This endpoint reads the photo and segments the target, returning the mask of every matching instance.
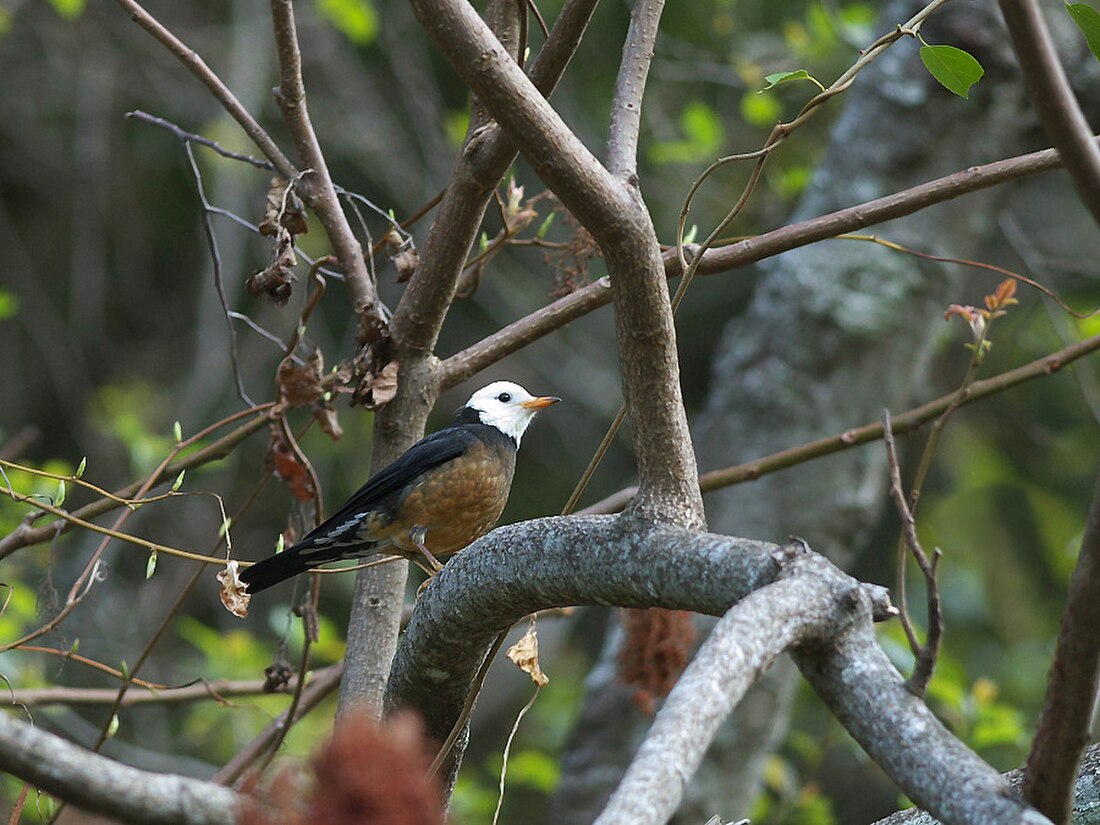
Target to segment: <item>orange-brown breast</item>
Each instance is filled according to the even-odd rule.
[[[392,517],[384,524],[373,518],[366,531],[377,540],[389,542],[408,552],[417,552],[408,532],[417,525],[426,528],[425,544],[435,556],[456,552],[492,529],[501,515],[507,501],[514,471],[514,452],[489,447],[479,440],[463,455],[425,473],[402,499]]]

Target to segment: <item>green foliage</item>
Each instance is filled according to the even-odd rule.
[[[0,321],[10,318],[17,314],[19,310],[19,302],[18,297],[11,292],[0,287]],[[0,35],[4,30],[4,21],[0,15]]]
[[[150,472],[174,446],[174,439],[171,434],[160,432],[164,398],[153,385],[142,381],[133,381],[103,387],[96,395],[92,414],[93,422],[102,432],[112,435],[122,441],[128,449],[134,469],[139,472]]]
[[[51,4],[57,13],[63,18],[69,20],[75,19],[83,13],[85,6],[85,0],[50,0]]]
[[[814,783],[802,783],[795,767],[790,761],[778,755],[772,755],[767,759],[763,773],[764,790],[754,802],[749,815],[750,822],[762,825],[834,825],[837,821],[831,800],[821,792],[820,788]]]
[[[694,163],[713,159],[719,152],[725,140],[725,130],[717,114],[711,106],[696,99],[686,104],[681,113],[680,124],[684,139],[661,142],[650,147],[649,154],[651,160],[657,164],[676,163]]]
[[[794,200],[805,190],[812,178],[813,170],[809,165],[799,164],[779,169],[774,174],[769,171],[768,178],[769,184],[776,193],[785,200]]]
[[[371,43],[376,36],[378,28],[377,13],[369,0],[318,0],[317,5],[318,12],[351,41],[359,46]]]
[[[450,111],[445,115],[443,127],[448,143],[455,148],[462,147],[469,124],[470,110],[466,109]]]
[[[766,75],[764,79],[768,85],[757,93],[767,91],[781,84],[798,81],[807,81],[812,83],[820,89],[824,88],[821,83],[804,69],[797,69],[799,70],[785,71]]]
[[[923,44],[920,49],[920,57],[927,70],[938,82],[950,91],[967,100],[970,88],[984,76],[984,70],[980,63],[966,51],[950,45],[933,45]]]
[[[1089,49],[1100,60],[1100,13],[1090,5],[1083,3],[1067,4],[1067,12],[1085,36]]]
[[[779,119],[782,113],[782,106],[778,99],[771,94],[747,93],[741,97],[740,112],[743,119],[751,125],[760,128],[771,128]]]

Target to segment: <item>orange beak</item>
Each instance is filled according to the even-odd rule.
[[[550,396],[541,396],[523,402],[519,405],[527,409],[539,410],[561,401],[560,397]]]

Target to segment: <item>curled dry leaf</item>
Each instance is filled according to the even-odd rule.
[[[507,650],[506,656],[522,670],[530,675],[533,682],[539,687],[543,687],[550,681],[541,669],[538,658],[537,634],[533,622],[523,637]]]
[[[397,374],[399,370],[399,364],[395,361],[391,361],[374,375],[368,375],[357,391],[356,396],[362,400],[362,404],[368,409],[377,409],[386,405],[397,395]]]
[[[274,474],[283,482],[298,501],[304,502],[316,499],[316,491],[310,474],[286,439],[281,429],[276,423],[271,426],[272,433],[271,448],[274,464]]]
[[[263,693],[273,693],[287,687],[297,671],[284,659],[280,653],[277,659],[264,670],[265,681],[263,687]]]
[[[342,429],[338,421],[337,414],[331,402],[324,399],[314,404],[312,410],[312,414],[314,419],[318,424],[322,430],[327,435],[334,441],[339,441],[342,436]]]
[[[391,226],[383,236],[379,242],[381,250],[385,252],[387,256],[392,256],[403,246],[404,240],[396,229]]]
[[[280,229],[284,229],[292,235],[308,233],[308,226],[302,201],[292,189],[288,190],[287,180],[279,176],[274,176],[270,182],[266,197],[264,214],[258,226],[259,233],[267,237],[276,237],[280,235]]]
[[[238,617],[243,618],[247,616],[247,611],[251,596],[246,592],[245,585],[240,581],[238,573],[238,561],[231,560],[226,563],[226,567],[215,576],[221,585],[220,598],[225,608]]]
[[[252,298],[267,295],[272,302],[281,307],[286,305],[292,293],[292,285],[296,278],[292,268],[298,264],[293,249],[293,240],[289,233],[281,229],[279,238],[276,243],[271,262],[266,268],[250,276],[246,281],[246,287]]]
[[[408,245],[391,258],[391,260],[397,272],[396,283],[402,283],[407,282],[412,276],[419,262],[418,254],[416,250],[412,245],[410,240]]]
[[[324,366],[323,356],[320,349],[315,349],[306,362],[299,365],[289,358],[282,360],[277,371],[276,381],[279,387],[280,401],[291,407],[306,406],[323,400],[324,396],[322,377]]]

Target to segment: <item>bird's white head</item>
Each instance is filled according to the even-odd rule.
[[[538,411],[561,400],[553,396],[534,396],[518,384],[507,381],[498,381],[490,384],[474,393],[465,406],[476,411],[482,423],[496,428],[513,439],[518,447],[524,432]]]

